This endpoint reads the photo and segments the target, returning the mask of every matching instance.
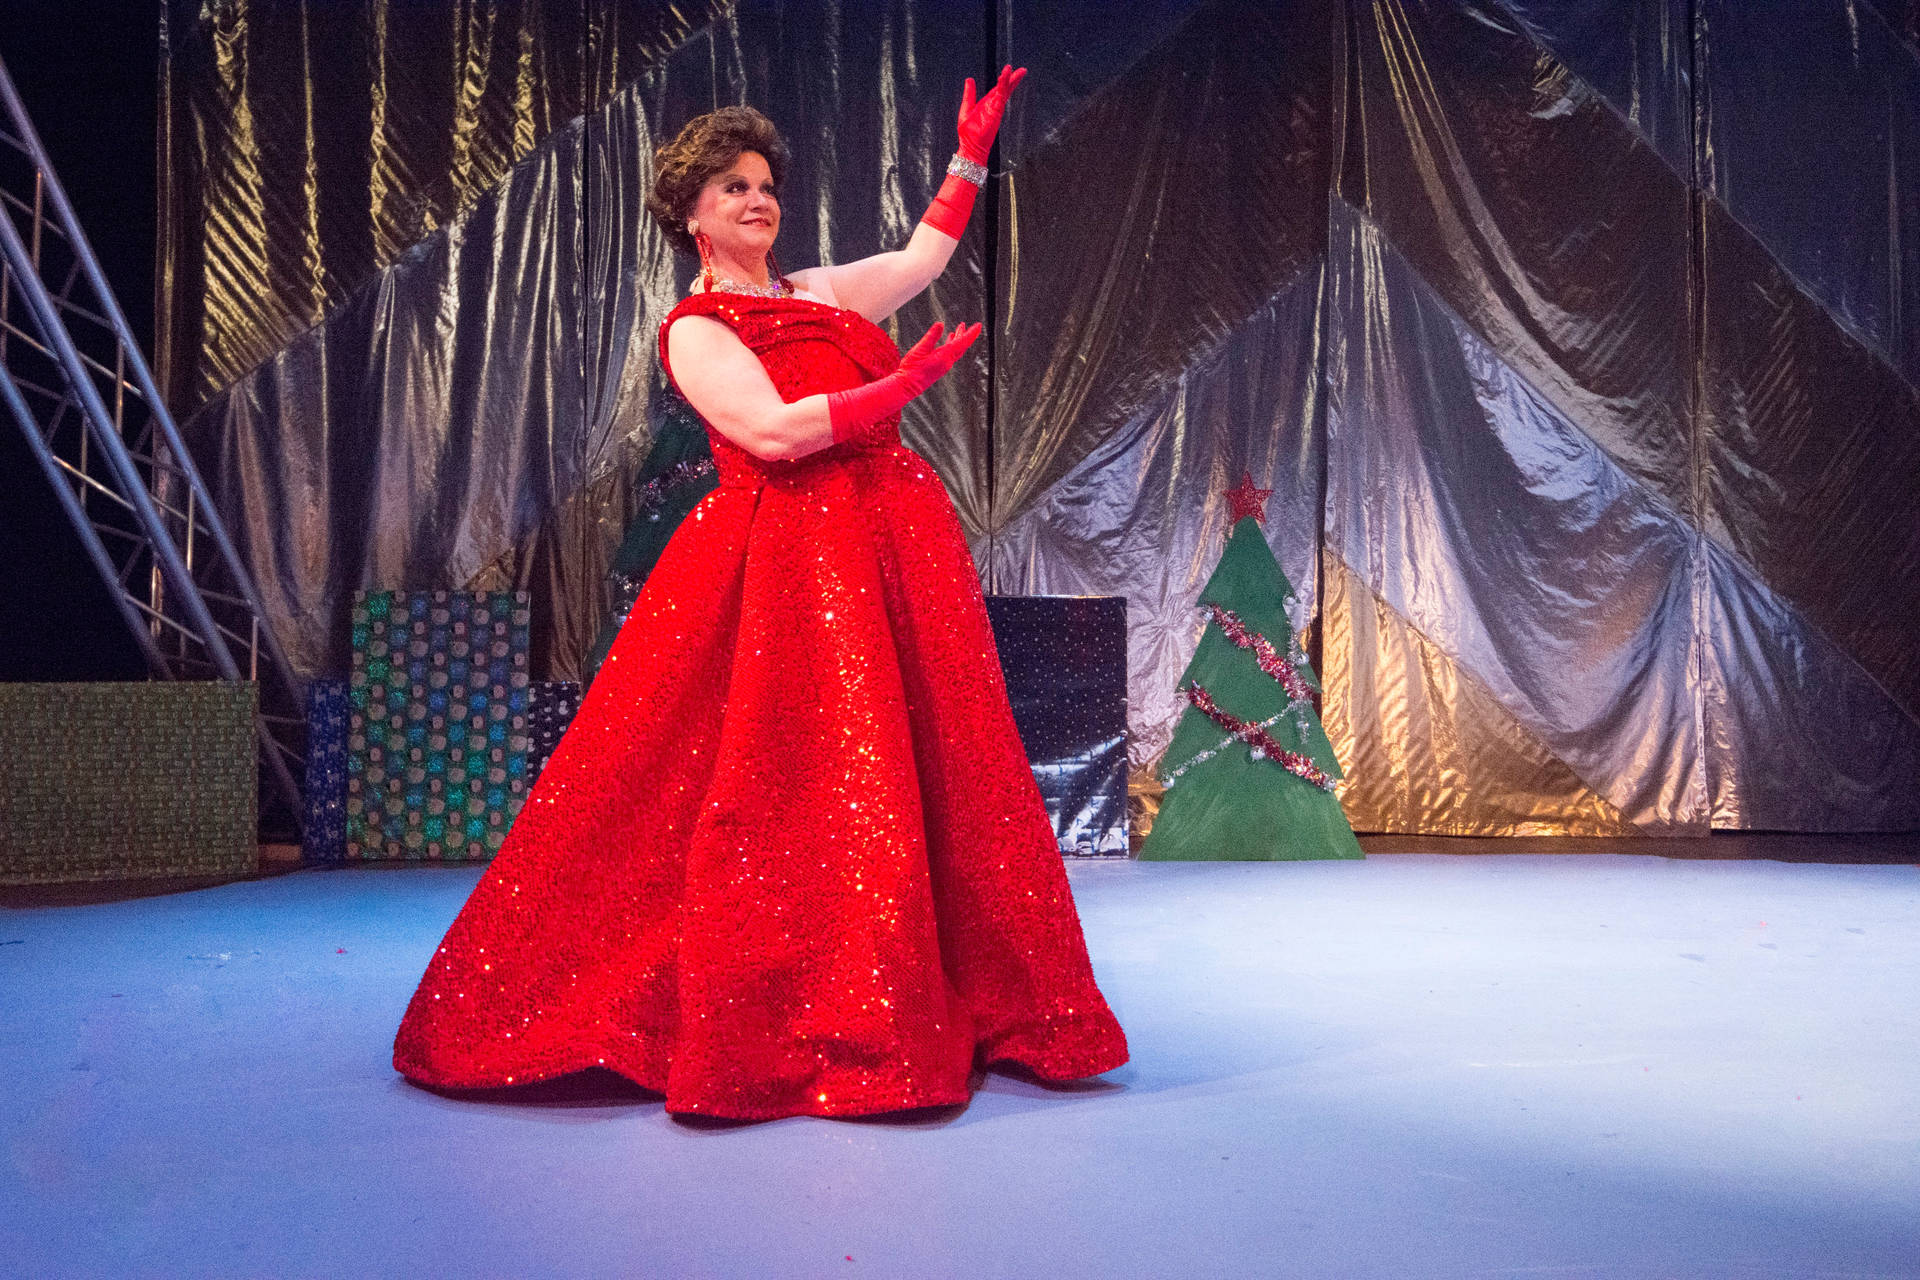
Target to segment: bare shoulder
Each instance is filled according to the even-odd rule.
[[[730,326],[716,317],[696,314],[677,317],[670,322],[666,335],[666,359],[675,379],[682,382],[689,378],[699,379],[706,370],[738,368],[742,360],[755,361],[750,350]]]
[[[667,326],[667,344],[670,352],[711,349],[715,346],[740,342],[731,327],[715,316],[699,314],[685,314],[672,319]]]

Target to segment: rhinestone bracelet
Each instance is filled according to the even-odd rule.
[[[946,172],[951,175],[955,175],[976,186],[983,186],[988,175],[987,166],[974,162],[956,151],[950,162]]]

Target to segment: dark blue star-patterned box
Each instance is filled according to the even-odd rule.
[[[1127,664],[1126,599],[1121,597],[988,596],[986,602],[1013,714],[1064,856],[1127,856],[1129,852],[1127,806]]]

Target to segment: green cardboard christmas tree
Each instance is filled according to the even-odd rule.
[[[1268,491],[1254,488],[1249,473],[1229,495],[1234,522],[1226,547],[1198,602],[1208,624],[1180,685],[1189,703],[1158,771],[1165,789],[1155,822],[1138,855],[1142,860],[1291,860],[1363,857],[1333,789],[1342,772],[1311,699],[1320,687],[1289,617],[1294,592],[1267,545],[1261,528]]]

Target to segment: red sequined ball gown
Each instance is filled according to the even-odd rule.
[[[432,958],[397,1035],[394,1066],[412,1079],[442,1087],[500,1086],[602,1065],[666,1095],[667,1110],[742,1118],[858,1114],[965,1101],[973,1062],[1013,1061],[1050,1080],[1094,1076],[1127,1060],[1125,1037],[1096,986],[1057,846],[1012,720],[973,562],[941,480],[907,448],[838,445],[794,462],[762,462],[709,428],[721,482],[677,530],[507,839]],[[883,331],[857,314],[803,299],[707,293],[685,300],[673,313],[719,316],[757,353],[785,399],[855,386],[892,371],[900,355]]]

